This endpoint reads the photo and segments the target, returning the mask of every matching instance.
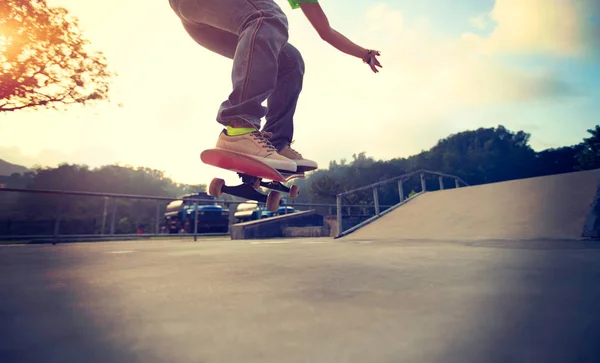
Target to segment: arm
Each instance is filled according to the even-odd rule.
[[[335,30],[331,28],[327,17],[319,3],[299,3],[300,7],[307,18],[322,39],[334,47],[342,52],[356,57],[370,64],[370,65],[374,72],[377,72],[373,65],[381,66],[375,57],[379,52],[366,49],[357,45]]]

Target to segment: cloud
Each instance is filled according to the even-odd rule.
[[[482,53],[477,45],[468,37],[453,38],[434,28],[426,20],[412,26],[404,25],[402,13],[384,4],[380,4],[370,9],[366,16],[365,25],[359,27],[370,30],[360,36],[360,43],[368,45],[376,40],[382,53],[383,72],[375,77],[369,74],[347,69],[353,84],[372,85],[377,97],[373,97],[367,92],[351,88],[351,91],[358,91],[364,102],[396,99],[396,105],[404,104],[403,111],[409,109],[413,112],[430,114],[432,103],[442,112],[459,105],[464,107],[555,98],[574,94],[577,90],[564,79],[550,69],[542,66],[523,68],[503,63],[502,59],[492,54]],[[347,65],[336,60],[335,65],[339,69]],[[332,80],[334,84],[344,82],[342,78]],[[323,76],[331,71],[325,69]],[[384,101],[381,105],[387,105]]]
[[[307,45],[312,40],[310,26],[295,27],[293,34],[301,34],[294,39],[299,43],[307,64],[307,78],[296,119],[299,126],[298,138],[303,142],[299,145],[310,150],[309,155],[329,155],[329,160],[363,150],[378,157],[386,158],[411,155],[434,145],[436,141],[450,133],[482,125],[464,123],[459,117],[452,119],[453,115],[485,108],[559,101],[577,95],[579,90],[566,79],[551,69],[543,66],[523,68],[513,64],[508,64],[494,54],[482,52],[479,46],[467,37],[450,36],[427,19],[406,23],[402,12],[383,3],[369,8],[363,23],[356,26],[360,33],[349,33],[349,38],[366,47],[372,47],[382,51],[381,61],[384,67],[381,73],[373,75],[354,60],[324,44]],[[318,130],[326,135],[335,135],[343,127],[355,127],[357,131],[333,148],[330,141],[306,143],[302,139],[315,140],[314,128],[303,125],[320,121]],[[500,121],[510,127],[510,120]]]
[[[482,51],[493,53],[542,53],[563,56],[574,56],[584,54],[590,50],[590,42],[595,40],[591,37],[594,30],[593,24],[588,20],[589,12],[594,10],[594,0],[496,0],[493,8],[487,16],[472,19],[471,23],[478,28],[487,22],[496,23],[493,31],[487,36],[483,36],[467,33],[465,37],[479,46]]]
[[[487,14],[482,14],[473,18],[469,19],[469,23],[476,28],[481,30],[485,30],[488,26],[489,23],[489,19]]]

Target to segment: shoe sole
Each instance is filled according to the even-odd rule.
[[[277,170],[282,170],[288,172],[296,172],[297,170],[297,164],[294,162],[290,160],[289,162],[281,160],[271,159],[256,156],[252,155],[248,155],[269,166]]]
[[[318,165],[314,162],[302,160],[297,160],[289,159],[295,162],[298,168],[303,167],[301,168],[308,169],[317,169],[318,167]]]

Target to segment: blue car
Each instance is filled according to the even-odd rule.
[[[217,204],[217,199],[213,196],[211,196],[206,193],[199,193],[184,196],[180,199],[172,202],[167,206],[165,214],[166,225],[170,233],[194,233],[194,222],[197,212],[197,230],[199,233],[204,232],[226,233],[229,228],[229,210]],[[194,209],[194,199],[201,199],[206,201],[197,202]]]

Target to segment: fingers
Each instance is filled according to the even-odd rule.
[[[379,61],[375,58],[375,56],[374,54],[370,60],[369,65],[373,72],[375,73],[379,73],[379,70],[375,67],[378,67],[383,68]],[[377,52],[378,54],[376,55],[379,55],[379,52]]]
[[[379,71],[376,67],[384,68],[382,66],[376,57],[381,55],[380,51],[374,50],[369,50],[367,57],[366,56],[364,60],[363,58],[363,62],[367,63],[371,69],[374,73],[378,73]]]

